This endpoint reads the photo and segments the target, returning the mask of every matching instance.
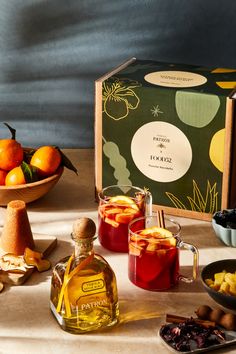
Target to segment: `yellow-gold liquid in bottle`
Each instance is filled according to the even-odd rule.
[[[118,296],[115,274],[105,259],[101,256],[94,253],[93,244],[96,229],[95,225],[91,219],[83,218],[75,221],[72,236],[75,242],[75,249],[74,253],[71,257],[67,257],[58,262],[53,270],[51,284],[50,307],[61,328],[68,332],[77,333],[84,333],[101,329],[113,326],[118,322],[119,315]]]

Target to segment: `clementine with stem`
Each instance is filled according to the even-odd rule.
[[[38,175],[43,178],[51,175],[55,173],[61,163],[61,155],[59,151],[59,150],[52,146],[42,146],[35,151],[31,159],[30,164],[32,166],[36,167]]]
[[[23,147],[22,149],[20,142],[19,144],[16,140],[10,139],[1,139],[0,142],[0,168],[4,170],[9,171],[15,167],[19,166],[21,163],[23,159]]]
[[[0,139],[0,169],[2,169],[8,171],[20,165],[23,160],[23,149],[20,143],[15,140],[15,135],[16,131],[6,123],[4,123],[8,128],[12,134],[12,138],[10,139]]]

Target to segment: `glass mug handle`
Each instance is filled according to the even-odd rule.
[[[181,239],[178,245],[179,248],[183,248],[188,250],[192,252],[193,254],[193,270],[192,277],[186,277],[182,275],[179,275],[179,280],[189,283],[193,282],[197,277],[198,275],[199,255],[197,248],[193,245],[182,241]]]

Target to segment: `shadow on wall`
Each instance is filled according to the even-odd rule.
[[[5,50],[1,50],[0,59],[0,115],[17,129],[19,138],[30,146],[50,143],[64,147],[93,147],[94,80],[113,68],[128,58],[135,56],[141,59],[155,59],[161,61],[179,62],[215,66],[233,66],[236,50],[232,36],[236,3],[230,0],[228,4],[215,4],[214,0],[191,2],[187,0],[146,0],[142,1],[132,0],[109,1],[81,0],[46,0],[42,1],[26,0],[18,0],[9,4],[8,0],[3,0],[0,7],[9,18],[9,31],[1,31],[0,21],[1,44]]]

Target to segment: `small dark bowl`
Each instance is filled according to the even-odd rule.
[[[214,274],[220,272],[224,270],[231,273],[235,273],[236,269],[236,259],[226,259],[224,260],[216,261],[209,264],[204,267],[201,272],[201,279],[204,287],[207,292],[212,299],[219,304],[226,308],[236,311],[236,296],[224,294],[215,290],[211,288],[205,283],[205,279],[210,279],[208,278],[214,279]]]

